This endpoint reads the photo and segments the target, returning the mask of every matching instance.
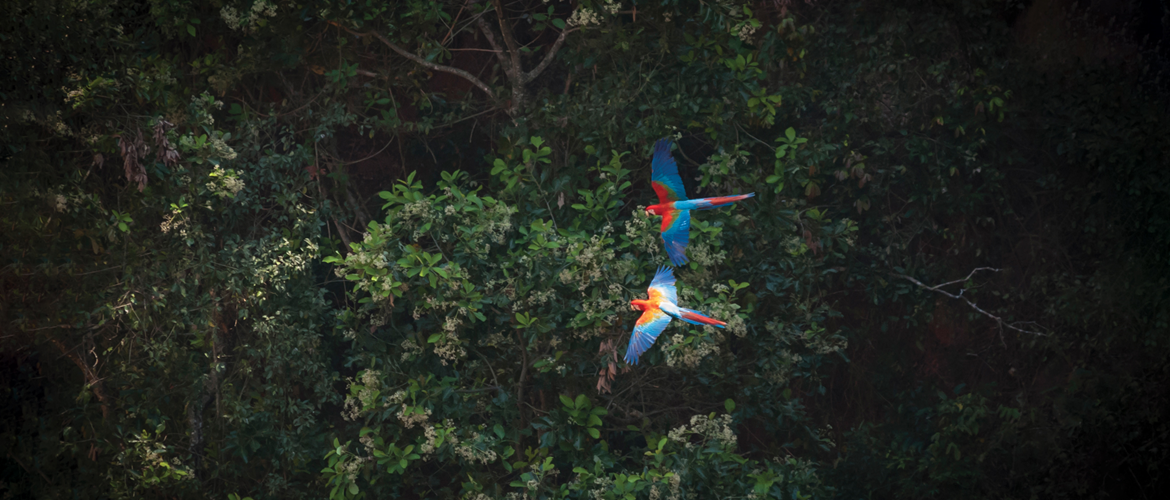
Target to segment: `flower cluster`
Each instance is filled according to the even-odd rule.
[[[429,459],[429,455],[433,454],[439,444],[439,427],[424,423],[422,426],[424,430],[424,436],[425,442],[420,445],[419,450],[423,456]],[[449,443],[454,444],[458,444],[458,439],[454,436],[444,434],[444,440]],[[448,425],[452,423],[450,420],[447,420]],[[452,427],[447,427],[448,431]],[[412,425],[407,427],[412,427]]]
[[[425,427],[430,427],[425,425],[433,411],[429,408],[405,406],[397,412],[397,418],[402,422],[405,428],[409,429],[421,424]]]
[[[587,8],[579,6],[572,14],[567,22],[568,26],[575,27],[587,27],[591,25],[596,25],[600,24],[600,20],[596,13]]]
[[[66,186],[58,186],[54,189],[51,189],[45,192],[35,189],[28,190],[28,193],[31,197],[43,199],[53,211],[61,213],[70,212],[75,212],[88,206],[92,207],[96,206],[100,207],[100,202],[96,195],[78,193],[66,194]]]
[[[732,417],[729,413],[718,417],[713,413],[709,415],[692,415],[689,426],[683,425],[671,430],[668,434],[668,438],[676,443],[683,444],[689,449],[695,446],[690,440],[690,436],[699,436],[704,444],[710,441],[717,441],[727,448],[734,448],[737,443],[737,437],[731,428],[732,422]]]
[[[749,21],[742,22],[739,26],[736,35],[739,39],[746,43],[752,43],[752,36],[759,28],[759,24]]]
[[[220,198],[229,197],[234,198],[245,186],[245,182],[238,178],[237,174],[232,170],[225,170],[217,164],[210,175],[211,180],[206,185],[207,189]]]
[[[406,398],[407,392],[403,390],[399,390],[391,395],[386,397],[384,405],[385,407],[389,407],[394,405],[401,404]]]
[[[67,201],[65,196],[61,194],[55,194],[51,199],[52,204],[55,211],[60,212],[64,212],[68,209]]]
[[[485,465],[494,462],[499,458],[497,453],[489,448],[490,442],[484,440],[479,433],[473,431],[470,438],[463,441],[455,447],[455,453],[466,462],[471,463],[478,462]]]
[[[575,265],[575,269],[567,275],[563,271],[560,276],[562,283],[568,284],[575,282],[579,291],[584,291],[588,286],[614,272],[608,265],[615,262],[615,251],[610,245],[613,240],[607,237],[613,230],[612,226],[606,225],[599,234],[594,234],[587,240],[582,240],[568,244],[567,249],[568,256]]]
[[[357,474],[361,469],[365,461],[370,459],[351,454],[352,458],[339,463],[337,469],[339,475],[347,476],[350,481],[355,481]]]
[[[625,222],[626,236],[628,240],[632,243],[634,248],[643,253],[651,255],[655,255],[660,251],[662,244],[659,234],[658,228],[654,226],[651,219],[645,212],[645,206],[638,206],[634,211],[632,217]]]
[[[677,500],[680,496],[681,476],[677,473],[672,473],[668,479],[671,492],[671,494],[668,498],[668,500]]]
[[[702,337],[696,337],[688,344],[683,334],[675,334],[670,339],[670,343],[664,343],[664,353],[666,354],[668,366],[673,367],[697,368],[703,359],[712,354],[718,354],[720,350],[719,346],[710,342],[704,342]]]
[[[700,242],[692,242],[689,246],[688,250],[692,260],[704,268],[711,267],[721,263],[725,261],[727,254],[726,250],[715,252],[709,244]]]
[[[372,406],[380,385],[380,372],[373,370],[365,370],[360,377],[360,383],[361,387],[355,394],[353,388],[357,385],[353,379],[349,379],[350,393],[346,398],[342,415],[345,420],[350,421],[356,420],[362,411],[366,408]]]
[[[440,358],[441,364],[445,366],[450,362],[454,362],[467,356],[466,349],[462,346],[458,333],[458,327],[462,324],[462,320],[454,316],[450,316],[445,319],[443,329],[444,335],[435,345],[434,351]]]
[[[242,30],[246,32],[253,31],[255,26],[262,16],[267,17],[274,17],[276,14],[277,6],[265,0],[256,0],[249,11],[245,11],[244,16],[232,6],[225,6],[220,10],[221,17],[231,30]]]
[[[401,361],[405,361],[422,352],[422,348],[414,341],[410,339],[406,339],[399,345],[402,348]]]

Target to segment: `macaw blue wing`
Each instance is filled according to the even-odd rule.
[[[653,345],[656,339],[670,322],[671,318],[658,308],[647,310],[639,317],[630,340],[625,358],[627,363],[636,365],[640,356]]]
[[[665,244],[666,251],[672,263],[676,266],[680,266],[688,262],[685,251],[689,243],[690,213],[686,210],[675,210],[667,213],[662,217],[661,235]]]
[[[678,300],[675,284],[676,279],[673,275],[673,269],[663,266],[659,267],[648,289],[648,294],[652,300],[655,294],[667,301],[673,304],[677,304]]]
[[[679,175],[677,165],[671,154],[672,141],[666,138],[658,140],[655,144],[652,160],[652,186],[659,198],[659,203],[664,203],[687,200],[683,184]]]

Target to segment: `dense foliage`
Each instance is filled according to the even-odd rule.
[[[10,498],[856,498],[1138,496],[1165,486],[1170,336],[1170,187],[1167,102],[1160,94],[1161,54],[1140,44],[1132,28],[1107,29],[1063,2],[632,1],[624,0],[272,1],[268,0],[19,2],[5,3],[0,20],[0,322],[0,491]],[[730,208],[695,213],[687,266],[677,269],[680,302],[728,322],[725,330],[673,323],[635,367],[620,361],[637,313],[627,307],[667,261],[650,206],[649,151],[660,137],[671,137],[690,195],[758,194]]]

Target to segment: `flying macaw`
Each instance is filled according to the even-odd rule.
[[[673,317],[688,323],[699,325],[708,325],[723,328],[727,323],[712,318],[698,311],[682,308],[677,305],[676,280],[670,267],[659,267],[648,289],[648,300],[636,299],[631,301],[631,307],[644,312],[637,321],[624,359],[627,363],[636,365],[640,356],[651,346]]]
[[[690,210],[704,210],[728,205],[747,198],[754,197],[754,193],[738,195],[687,200],[676,163],[670,153],[672,142],[666,138],[656,141],[652,162],[652,186],[658,197],[660,203],[645,208],[649,214],[663,216],[660,232],[669,258],[676,267],[688,262],[685,251],[689,242]]]

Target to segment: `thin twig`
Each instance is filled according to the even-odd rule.
[[[449,26],[449,30],[440,43],[440,45],[445,45],[446,42],[450,37],[453,32],[454,27],[458,24],[458,21],[467,4],[466,0],[461,6],[450,27]]]
[[[29,329],[25,329],[21,331],[25,332],[29,332],[61,328],[69,329],[74,328],[70,325],[63,324],[59,325],[56,325],[37,328]]]
[[[453,391],[459,393],[473,393],[491,391],[498,390],[502,390],[502,388],[498,386],[488,386],[480,388],[472,389],[461,389]]]
[[[6,455],[20,465],[27,472],[31,473],[34,471],[28,467],[13,454],[10,452]],[[53,483],[39,468],[34,470],[43,478],[46,483]]]
[[[1007,323],[1000,317],[992,314],[984,310],[970,300],[962,296],[966,289],[960,289],[959,294],[953,294],[940,289],[946,286],[964,282],[970,279],[976,272],[985,270],[997,272],[1001,269],[986,267],[980,267],[972,270],[965,278],[951,281],[941,284],[933,286],[929,286],[914,278],[903,274],[890,273],[891,275],[902,278],[913,283],[926,290],[935,292],[953,299],[961,300],[974,310],[985,316],[994,320],[1000,328],[1001,334],[1004,327],[1023,333],[1040,336],[1048,336],[1044,333],[1020,328],[1014,325],[1022,322],[1012,323]],[[1034,322],[1027,322],[1034,324]]]
[[[469,72],[456,68],[451,67],[430,62],[414,54],[409,52],[395,44],[376,31],[371,31],[364,33],[354,31],[338,24],[338,26],[355,35],[362,36],[372,36],[376,38],[384,44],[399,54],[424,67],[437,71],[444,72],[456,75],[465,79],[484,92],[491,98],[495,97],[488,85],[481,81]]]

